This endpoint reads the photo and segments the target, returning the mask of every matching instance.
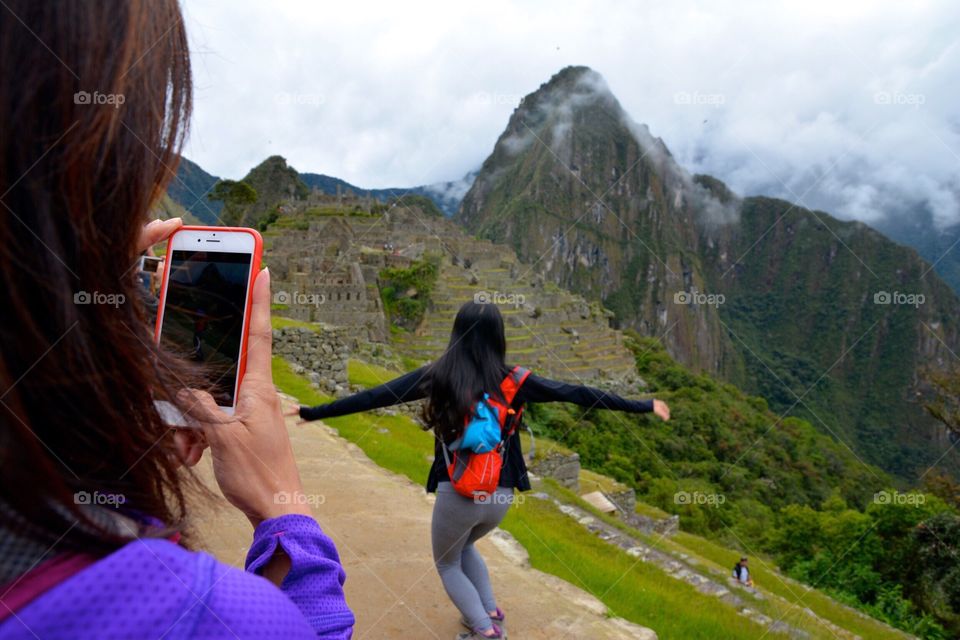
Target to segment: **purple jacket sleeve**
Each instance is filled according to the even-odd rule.
[[[286,515],[262,522],[255,530],[253,542],[247,556],[245,566],[248,572],[257,574],[273,555],[279,544],[291,559],[291,567],[280,588],[295,603],[320,638],[349,639],[356,619],[346,603],[343,588],[345,574],[333,541],[324,534],[316,520],[304,515]]]

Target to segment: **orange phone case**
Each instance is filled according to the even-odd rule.
[[[155,326],[155,340],[159,345],[161,324],[166,303],[167,286],[172,260],[172,242],[177,233],[184,231],[245,232],[253,236],[255,243],[251,263],[244,313],[243,338],[238,366],[238,376],[234,399],[234,407],[246,367],[247,346],[249,339],[250,313],[252,305],[252,297],[255,280],[260,270],[263,246],[263,240],[259,232],[252,228],[209,226],[193,226],[185,225],[180,227],[168,238],[160,296],[160,304],[158,308]]]

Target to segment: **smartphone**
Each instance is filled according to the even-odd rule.
[[[163,258],[144,254],[140,256],[139,267],[140,272],[152,274],[157,272],[160,263],[162,262]]]
[[[211,392],[219,406],[227,413],[234,414],[238,391],[245,368],[253,284],[260,267],[263,240],[257,230],[245,228],[182,226],[169,238],[155,329],[156,340],[162,346],[207,367],[213,374],[214,388]],[[160,410],[168,416],[172,408],[166,407]],[[174,417],[170,422],[175,425],[180,421]]]

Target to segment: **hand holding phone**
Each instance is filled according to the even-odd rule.
[[[231,415],[224,411],[209,393],[201,391],[187,391],[182,405],[189,408],[188,417],[201,429],[211,450],[215,475],[219,486],[229,502],[245,513],[255,527],[263,520],[289,514],[312,515],[311,508],[303,498],[302,486],[281,408],[281,403],[272,380],[272,331],[270,321],[271,301],[268,270],[264,270],[258,275],[253,289],[246,372],[240,385],[235,412]]]

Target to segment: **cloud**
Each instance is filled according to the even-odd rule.
[[[282,154],[299,170],[335,175],[366,188],[454,181],[483,163],[520,100],[565,65],[587,65],[601,73],[629,115],[666,142],[677,162],[691,173],[710,173],[745,195],[765,193],[868,222],[891,212],[930,211],[941,224],[960,220],[960,116],[956,94],[960,72],[960,6],[947,1],[914,3],[857,1],[712,3],[707,1],[643,4],[612,1],[557,3],[335,3],[184,0],[197,83],[195,116],[187,155],[216,175],[238,177],[270,154]]]

